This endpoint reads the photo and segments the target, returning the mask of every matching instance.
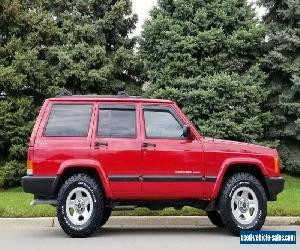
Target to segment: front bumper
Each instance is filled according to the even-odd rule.
[[[56,188],[59,180],[59,176],[26,176],[22,177],[22,187],[25,193],[31,193],[35,195],[35,197],[46,198],[48,199],[55,198],[56,194]]]
[[[265,177],[266,187],[267,185],[268,193],[269,195],[268,200],[273,201],[277,200],[276,199],[277,194],[278,194],[283,191],[284,187],[284,179],[281,175],[280,177]]]

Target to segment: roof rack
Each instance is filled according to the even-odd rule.
[[[61,89],[61,90],[58,96],[56,97],[64,97],[64,98],[68,97],[73,98],[71,97],[86,98],[86,97],[93,98],[144,98],[140,96],[130,96],[127,92],[123,91],[120,91],[116,94],[118,95],[98,95],[94,94],[88,95],[71,95],[73,94],[69,91],[65,89]]]
[[[7,99],[7,95],[6,92],[2,91],[0,93],[0,100],[4,100]]]
[[[125,96],[129,97],[129,94],[124,91],[118,91],[117,95],[120,96]]]
[[[59,97],[62,96],[72,96],[72,92],[64,88],[62,88],[57,96]]]

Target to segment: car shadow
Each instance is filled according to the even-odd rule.
[[[181,236],[182,235],[196,236],[200,235],[202,236],[211,235],[217,236],[218,235],[223,236],[234,237],[227,230],[223,228],[211,227],[185,227],[181,226],[177,227],[148,226],[139,227],[137,226],[134,227],[130,226],[108,226],[95,230],[97,231],[88,238],[109,237],[113,238],[116,237],[126,237],[133,234],[137,236],[145,236],[149,235],[154,236],[167,236],[178,235],[179,232]],[[45,238],[71,238],[67,235],[66,235],[60,227],[53,227],[55,228],[50,228],[40,231],[39,237],[42,238],[45,236]]]
[[[134,234],[137,235],[145,235],[149,234],[153,235],[157,234],[158,235],[167,235],[178,234],[180,231],[180,234],[197,234],[206,235],[213,234],[218,235],[216,234],[232,236],[227,230],[223,228],[209,227],[157,227],[153,226],[145,227],[125,227],[109,226],[111,227],[106,227],[98,229],[93,235],[95,237],[99,236],[120,235]]]

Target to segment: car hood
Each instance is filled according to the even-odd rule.
[[[277,154],[277,150],[267,147],[255,144],[246,143],[242,142],[227,140],[210,138],[205,136],[204,140],[204,144],[208,147],[217,151],[230,152],[244,153],[257,154],[272,155]]]

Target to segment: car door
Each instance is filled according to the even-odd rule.
[[[118,196],[118,198],[133,198],[138,197],[141,192],[141,143],[137,121],[137,111],[136,104],[132,103],[116,103],[102,102],[98,104],[97,125],[93,137],[93,156],[97,159],[107,175],[113,196]]]
[[[143,136],[142,151],[143,162],[142,173],[143,180],[142,185],[142,191],[145,196],[160,198],[201,198],[203,195],[203,179],[204,171],[202,161],[203,150],[201,142],[193,135],[189,138],[182,137],[184,121],[176,111],[172,105],[142,105]]]

